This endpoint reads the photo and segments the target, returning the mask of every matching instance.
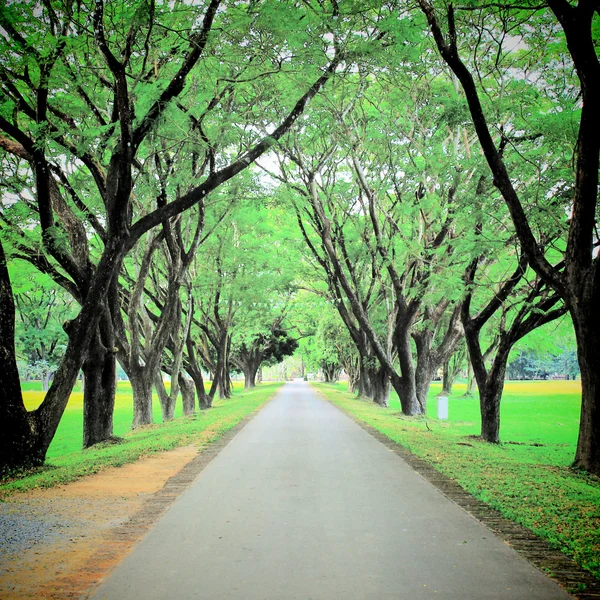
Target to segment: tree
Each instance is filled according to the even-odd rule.
[[[547,255],[543,238],[537,237],[533,226],[534,218],[524,203],[500,149],[505,138],[501,127],[495,141],[471,67],[461,58],[462,44],[453,5],[447,8],[448,31],[444,35],[434,6],[427,0],[419,0],[441,56],[460,82],[481,147],[493,176],[494,185],[498,188],[507,206],[524,254],[533,269],[564,301],[572,318],[577,340],[577,349],[582,382],[582,406],[578,444],[574,465],[600,475],[600,319],[597,308],[600,304],[600,259],[596,226],[598,215],[598,189],[600,146],[600,115],[596,107],[600,104],[600,63],[598,55],[598,32],[593,20],[598,14],[597,2],[580,0],[574,5],[565,0],[549,0],[543,5],[528,2],[493,6],[502,40],[507,32],[504,25],[511,23],[513,37],[518,32],[526,45],[536,35],[552,42],[551,51],[561,44],[559,52],[562,60],[571,62],[578,79],[579,121],[570,201],[562,204],[559,192],[561,182],[557,182],[555,196],[568,216],[568,232],[560,260],[554,261]],[[502,56],[508,54],[506,48],[499,45],[496,63],[500,67]],[[551,80],[542,78],[541,85],[553,88]],[[565,95],[557,95],[553,114]],[[544,59],[551,62],[554,57],[550,52]],[[525,20],[527,26],[516,29]],[[529,84],[539,87],[539,80]],[[487,22],[491,15],[486,13]]]
[[[481,417],[481,438],[487,442],[500,443],[500,404],[503,390],[508,359],[514,345],[533,330],[562,316],[567,309],[560,302],[559,296],[538,278],[528,280],[526,270],[526,258],[522,255],[513,274],[492,292],[492,297],[486,301],[475,315],[471,314],[477,271],[483,262],[481,257],[474,259],[467,269],[465,276],[467,291],[461,306],[461,316],[465,331],[465,338],[474,374],[478,385]],[[491,347],[486,350],[482,349],[480,336],[483,328],[497,312],[502,314],[493,327],[496,336]],[[485,358],[485,354],[492,356],[491,365],[487,368]]]
[[[232,350],[232,364],[237,367],[244,373],[245,383],[245,388],[256,387],[256,374],[262,364],[276,364],[280,362],[287,356],[291,356],[298,347],[298,342],[285,331],[274,324],[272,330],[267,334],[260,334],[254,337],[249,343],[242,342],[240,346]]]
[[[274,49],[257,42],[262,37],[256,12],[230,8],[220,11],[220,0],[212,0],[199,9],[178,2],[179,11],[173,12],[170,5],[95,1],[92,13],[93,32],[87,27],[89,11],[82,3],[45,4],[41,11],[29,4],[13,4],[0,9],[0,22],[6,33],[3,54],[12,59],[2,64],[2,91],[7,102],[0,117],[1,147],[30,167],[36,190],[33,204],[38,215],[44,248],[59,264],[75,293],[81,296],[82,309],[69,328],[69,343],[52,385],[41,406],[29,415],[18,396],[3,404],[2,454],[11,458],[2,468],[42,464],[81,366],[103,365],[95,381],[109,383],[115,366],[112,323],[105,299],[118,293],[115,287],[124,256],[147,231],[197,204],[202,205],[209,193],[247,168],[291,128],[310,101],[331,78],[344,58],[342,48],[330,60],[326,54],[332,44],[322,39],[306,76],[313,79],[294,100],[288,93],[282,115],[263,137],[244,129],[244,124],[254,119],[248,113],[229,128],[235,148],[229,146],[220,155],[198,116],[186,117],[182,136],[199,149],[194,176],[185,186],[174,184],[172,200],[140,213],[133,192],[148,158],[154,156],[174,118],[200,103],[205,114],[216,110],[235,82],[242,81],[242,73],[254,81],[288,60],[281,36]],[[238,47],[238,71],[218,74],[220,91],[205,89],[202,95],[192,83],[211,79],[195,76],[199,68],[226,69],[236,62],[213,60],[220,46],[213,28],[216,20],[220,22],[215,31],[236,31],[236,43],[221,45],[228,51]],[[102,248],[93,264],[86,249],[87,237],[80,213],[96,225]],[[109,385],[99,409],[110,429],[114,391]],[[82,176],[92,194],[88,206],[71,181]],[[2,372],[2,388],[13,391],[17,382],[3,380],[13,373]],[[293,42],[305,48],[309,31],[302,38],[300,31]],[[267,57],[267,61],[253,63],[247,52]],[[257,70],[248,74],[248,59]],[[37,76],[32,79],[30,65],[34,66]],[[92,77],[84,86],[81,76]],[[174,19],[179,20],[176,29],[170,26]],[[91,349],[103,352],[96,357]],[[182,27],[187,36],[179,37]]]

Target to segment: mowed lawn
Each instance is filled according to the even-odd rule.
[[[381,408],[368,401],[357,399],[347,392],[346,384],[314,384],[320,391],[333,402],[374,427],[458,482],[465,490],[499,510],[506,516],[524,525],[576,560],[581,565],[600,577],[600,479],[571,469],[577,442],[581,396],[580,383],[571,381],[529,381],[525,382],[507,382],[501,406],[501,445],[486,444],[475,437],[480,433],[479,402],[477,398],[464,398],[465,385],[456,384],[449,400],[449,420],[443,421],[436,419],[436,396],[441,390],[441,384],[433,384],[428,401],[428,417],[406,417],[401,414],[397,396],[392,394],[389,408]]]
[[[250,413],[257,410],[274,395],[283,383],[264,383],[248,391],[243,390],[243,384],[235,383],[233,398],[226,400],[215,400],[212,410],[197,411],[195,415],[182,417],[181,397],[179,398],[174,420],[161,424],[160,404],[155,396],[153,402],[154,424],[131,430],[133,413],[131,388],[129,382],[119,382],[114,413],[114,435],[123,438],[120,443],[106,442],[82,451],[83,395],[79,388],[75,388],[48,452],[45,466],[17,478],[0,483],[0,496],[16,491],[62,484],[111,466],[118,466],[132,462],[143,456],[185,445],[195,444],[201,449],[220,437]],[[28,409],[35,409],[45,397],[38,382],[23,384],[24,400]]]

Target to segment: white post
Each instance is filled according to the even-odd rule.
[[[444,395],[437,395],[437,419],[443,419],[448,420],[448,396]]]

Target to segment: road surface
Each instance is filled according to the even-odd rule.
[[[333,406],[318,397],[306,383],[289,383],[225,448],[95,592],[94,600],[212,599],[217,600],[389,600],[451,599],[562,600],[572,597],[417,474],[404,461]]]

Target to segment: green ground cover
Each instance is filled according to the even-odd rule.
[[[441,421],[436,418],[436,394],[440,392],[440,384],[431,385],[427,417],[410,418],[401,415],[398,397],[392,394],[389,408],[381,408],[368,401],[360,400],[348,392],[346,384],[313,384],[331,401],[377,429],[455,480],[469,493],[497,509],[509,518],[522,524],[573,558],[582,566],[600,577],[600,479],[571,469],[577,440],[581,394],[579,382],[549,381],[545,382],[507,382],[501,410],[501,445],[490,445],[473,437],[480,433],[478,398],[462,398],[465,387],[457,384],[449,401],[449,420]]]
[[[197,412],[194,416],[182,417],[180,401],[173,421],[161,424],[160,405],[155,397],[153,407],[156,424],[140,428],[134,431],[130,429],[133,415],[131,387],[128,382],[119,382],[114,415],[114,435],[124,438],[124,442],[100,444],[82,451],[82,392],[75,389],[48,452],[45,466],[21,477],[0,484],[0,496],[15,491],[62,484],[111,466],[118,466],[132,462],[143,456],[196,443],[202,448],[219,438],[247,415],[260,407],[274,395],[283,383],[264,383],[249,391],[237,390],[230,400],[215,400],[213,409]],[[43,399],[43,392],[31,389],[23,392],[28,409],[34,409]]]

